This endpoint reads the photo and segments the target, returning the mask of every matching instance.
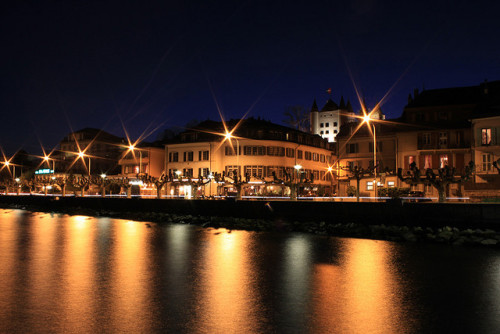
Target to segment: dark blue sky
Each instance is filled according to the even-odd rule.
[[[148,128],[182,126],[191,120],[219,119],[214,95],[227,118],[240,118],[250,109],[249,115],[282,123],[286,106],[299,105],[309,108],[316,97],[320,108],[328,98],[325,89],[332,88],[332,98],[338,103],[341,95],[350,100],[355,110],[359,109],[349,71],[369,105],[373,105],[397,82],[382,108],[388,117],[400,116],[412,89],[476,85],[483,81],[500,79],[500,21],[498,17],[500,5],[493,1],[422,1],[416,2],[363,0],[349,1],[226,1],[14,1],[1,5],[0,24],[1,52],[0,145],[9,153],[21,148],[34,153],[40,151],[38,139],[50,150],[73,128],[96,127],[123,136],[121,120],[134,138]],[[155,140],[156,133],[147,139]]]

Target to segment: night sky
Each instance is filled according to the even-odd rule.
[[[123,137],[122,123],[134,139],[145,131],[183,126],[192,120],[219,119],[217,103],[226,118],[240,118],[246,113],[282,124],[286,106],[300,105],[309,108],[316,98],[320,109],[328,98],[327,89],[332,88],[332,98],[338,103],[341,95],[350,100],[355,110],[359,109],[353,83],[353,79],[370,107],[391,90],[382,110],[390,118],[399,116],[407,102],[408,95],[414,88],[425,89],[476,85],[486,80],[500,80],[500,5],[495,1],[383,1],[369,0],[347,1],[92,1],[56,1],[10,1],[0,5],[1,45],[0,145],[9,154],[21,148],[35,154],[40,151],[40,141],[49,151],[69,132],[87,127],[100,128]],[[146,139],[153,142],[159,134],[157,130]]]

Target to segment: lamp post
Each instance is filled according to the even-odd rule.
[[[89,155],[88,158],[88,174],[90,180],[91,170],[91,159]],[[84,161],[84,157],[87,156],[85,153],[80,151],[78,154],[78,155],[82,160],[83,161]]]
[[[139,149],[138,148],[139,154],[139,173],[137,174],[141,174],[142,172],[142,151]],[[128,148],[133,153],[136,148],[134,144],[130,144]]]
[[[299,184],[301,177],[301,171],[302,167],[300,164],[296,164],[294,167],[294,168],[296,171],[297,177],[296,182],[293,183],[294,187],[292,196],[292,200],[297,200],[298,196],[298,190]]]
[[[377,192],[378,188],[377,175],[377,170],[378,166],[377,161],[377,156],[376,137],[376,128],[374,123],[373,126],[373,135],[374,143],[373,147],[374,155],[374,179],[375,177],[374,186],[374,193],[375,201],[377,201]]]
[[[371,113],[366,115],[363,118],[366,123],[368,127],[371,125],[373,130],[373,159],[374,183],[374,194],[375,202],[377,199],[377,190],[378,186],[377,181],[377,157],[376,136],[376,128],[374,123],[370,124],[370,121],[372,120],[371,115]]]
[[[236,141],[237,146],[236,151],[236,157],[237,175],[241,174],[240,173],[239,168],[239,140],[234,136],[233,136],[231,132],[226,132],[225,135],[226,140],[232,141],[230,140],[235,139]]]
[[[43,159],[44,159],[44,160],[47,164],[50,170],[50,160],[52,160],[52,170],[54,175],[55,173],[55,159],[51,159],[49,156],[45,155]]]

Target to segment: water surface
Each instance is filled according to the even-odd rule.
[[[115,219],[35,213],[19,210],[0,210],[0,333],[160,333],[392,333],[467,332],[500,333],[500,251],[488,248],[418,244],[318,236],[301,234],[261,233],[220,229],[206,229],[185,225],[164,225]]]

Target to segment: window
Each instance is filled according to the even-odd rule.
[[[249,175],[252,177],[256,177],[261,178],[265,176],[264,174],[266,167],[264,166],[245,166],[244,169],[244,176]]]
[[[236,148],[234,148],[230,146],[225,146],[225,155],[227,156],[231,156],[236,154]]]
[[[407,162],[409,167],[414,161],[415,163],[415,156],[408,156],[408,160]]]
[[[184,161],[193,161],[194,159],[194,155],[192,151],[187,151],[189,152],[184,152]]]
[[[431,133],[423,133],[422,136],[422,143],[423,145],[427,145],[431,144]]]
[[[320,127],[324,127],[324,123],[320,123]]]
[[[320,156],[320,162],[324,163],[326,159],[325,160],[325,156],[326,155],[322,154]]]
[[[366,190],[368,191],[372,191],[374,189],[373,184],[374,186],[374,182],[372,181],[368,181],[366,185]]]
[[[395,182],[393,181],[389,181],[388,180],[387,185],[389,188],[395,187]]]
[[[199,151],[199,161],[205,161],[209,160],[209,151]]]
[[[170,152],[169,155],[169,162],[178,162],[178,156],[179,156],[178,152]]]
[[[209,174],[209,169],[207,168],[198,168],[198,178],[207,178]]]
[[[303,151],[301,150],[297,150],[297,158],[299,159],[303,159]]]
[[[268,146],[267,149],[267,155],[274,156],[285,156],[285,151],[284,147],[272,146]]]
[[[327,123],[326,122],[325,127],[329,127],[329,123]]]
[[[319,161],[319,154],[317,153],[312,153],[312,160],[315,161]]]
[[[311,152],[307,151],[305,151],[305,160],[311,160]]]
[[[265,147],[263,146],[244,146],[244,155],[255,155],[253,156],[260,155],[265,155]]]
[[[335,127],[337,127],[337,122],[334,122],[333,125]]]
[[[233,166],[229,165],[225,167],[226,175],[233,177],[235,171],[238,175],[239,173],[240,167],[238,166]]]
[[[347,153],[357,153],[359,152],[358,143],[354,143],[352,144],[348,144],[347,147]]]
[[[487,153],[486,154],[482,154],[482,164],[481,169],[483,172],[487,172],[491,170],[492,165],[492,161],[491,154]]]
[[[335,135],[337,133],[339,132],[336,130],[334,130]]]
[[[329,134],[329,130],[325,130],[327,131],[324,133]]]
[[[439,156],[440,166],[439,168],[443,168],[448,165],[448,155],[444,154]]]
[[[324,131],[320,131],[320,134],[323,135],[324,133]]]
[[[183,168],[183,173],[182,175],[187,178],[192,178],[193,176],[193,169],[191,168],[185,168],[184,170]]]
[[[427,169],[432,168],[432,156],[430,155],[425,155],[423,156],[424,158],[424,169]]]
[[[448,138],[448,134],[445,132],[440,132],[439,135],[439,145],[442,146],[447,146]]]
[[[491,128],[485,128],[481,130],[481,144],[484,145],[489,145],[491,144],[492,134]]]
[[[286,148],[286,157],[293,158],[295,155],[295,150],[292,148]]]

